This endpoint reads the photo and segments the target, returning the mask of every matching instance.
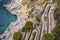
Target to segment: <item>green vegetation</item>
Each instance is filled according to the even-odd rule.
[[[32,8],[29,12],[29,16],[32,17],[33,17],[32,11],[33,13],[34,8]]]
[[[22,33],[18,31],[19,32],[15,32],[13,36],[13,40],[22,40]]]
[[[33,32],[33,40],[36,34],[36,32]]]
[[[26,31],[24,32],[29,31],[33,28],[33,23],[31,21],[27,21],[25,25],[22,30],[22,31]]]
[[[43,40],[54,40],[54,36],[53,35],[48,33],[49,34],[44,34],[43,36]]]
[[[44,3],[45,3],[49,1],[50,0],[44,0],[43,4]]]
[[[40,17],[38,16],[36,16],[36,21],[40,22]]]
[[[47,20],[47,16],[44,16],[44,20],[46,21]]]
[[[57,8],[55,11],[54,17],[57,22],[60,23],[60,8]]]
[[[53,35],[54,33],[55,39],[59,39],[57,38],[60,37],[60,8],[57,8],[55,11],[54,17],[57,22],[54,29],[52,31]]]
[[[57,8],[55,11],[55,12],[60,13],[60,8]]]
[[[60,36],[60,23],[56,24],[56,25],[53,31],[51,32],[56,36]]]
[[[32,15],[33,9],[33,8],[29,11],[29,15]]]
[[[54,3],[60,3],[60,0],[53,0]]]
[[[33,35],[36,35],[36,32],[33,32]]]
[[[52,31],[53,35],[54,35],[56,40],[58,40],[59,39],[60,40],[59,37],[60,37],[60,23],[57,23],[55,27]]]

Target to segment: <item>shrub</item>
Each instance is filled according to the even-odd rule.
[[[22,33],[18,31],[19,32],[15,32],[13,36],[13,40],[22,40]]]
[[[23,31],[30,31],[33,27],[33,23],[31,21],[27,21],[24,26],[22,30]]]
[[[36,21],[40,22],[40,17],[38,16],[36,16]]]
[[[60,1],[60,0],[53,0],[54,3],[59,3]]]
[[[54,17],[57,22],[60,22],[60,8],[57,8],[55,11]]]
[[[46,21],[47,20],[47,16],[44,16],[44,20]]]
[[[58,23],[58,25],[57,23],[55,27],[52,31],[52,32],[55,36],[59,36],[60,34],[60,23]]]
[[[48,33],[49,34],[44,34],[43,36],[43,40],[54,40],[54,36],[53,35]]]

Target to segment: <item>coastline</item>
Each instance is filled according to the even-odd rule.
[[[7,39],[10,40],[10,39],[7,38],[11,38],[11,40],[12,40],[14,32],[17,32],[19,29],[22,29],[22,27],[23,27],[26,21],[23,16],[24,15],[22,11],[25,9],[21,6],[21,4],[19,6],[18,9],[15,8],[12,8],[12,9],[8,7],[11,7],[11,5],[14,5],[14,3],[11,2],[10,4],[7,5],[4,5],[8,11],[12,13],[10,13],[17,16],[17,20],[13,22],[12,21],[8,28],[6,30],[2,35],[0,35],[0,39],[2,39],[2,40],[7,40]],[[19,8],[21,8],[20,10]],[[14,9],[12,10],[12,9]],[[4,37],[6,37],[4,38]],[[16,10],[15,9],[16,9]],[[19,9],[19,10],[18,9]]]
[[[5,9],[8,9],[9,12],[12,12],[10,13],[17,16],[17,20],[15,22],[11,22],[11,23],[7,29],[6,30],[4,34],[3,35],[4,36],[6,36],[6,38],[1,40],[13,40],[13,36],[14,32],[17,32],[20,28],[21,30],[24,25],[26,21],[25,18],[27,19],[26,15],[23,13],[27,11],[23,10],[25,9],[23,5],[19,4],[18,6],[16,3],[15,1],[15,3],[11,3],[7,5],[3,5],[7,8]],[[51,23],[54,24],[54,20],[52,17],[53,21],[52,19],[53,22]],[[51,29],[49,29],[49,33],[51,33]],[[52,13],[54,12],[50,11],[49,14],[52,12]],[[1,34],[1,37],[0,38],[3,38]],[[43,21],[42,19],[43,22],[44,23],[44,19]],[[44,27],[44,25],[43,23],[43,27]],[[41,29],[43,30],[45,28]],[[43,19],[43,17],[41,18]],[[54,26],[56,25],[52,25]],[[54,6],[53,5],[53,7],[54,7]],[[37,8],[37,7],[36,6],[36,8]],[[53,10],[53,9],[52,8],[52,10]],[[52,15],[52,14],[51,13],[51,15]],[[49,18],[50,18],[50,17],[49,16]],[[50,21],[50,20],[49,19],[49,21]],[[50,27],[50,26],[49,25],[49,27]],[[54,28],[55,27],[53,27],[53,28]],[[42,34],[43,36],[43,33]],[[41,35],[41,37],[42,37],[42,36]]]

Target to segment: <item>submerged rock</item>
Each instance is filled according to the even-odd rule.
[[[0,26],[3,26],[5,24],[0,23]]]

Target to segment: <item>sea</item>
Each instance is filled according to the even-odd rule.
[[[0,25],[1,23],[0,28],[0,35],[4,33],[6,31],[7,27],[10,27],[8,26],[12,23],[10,22],[13,22],[17,20],[17,16],[12,14],[3,6],[4,4],[7,5],[11,3],[11,0],[0,0]]]

